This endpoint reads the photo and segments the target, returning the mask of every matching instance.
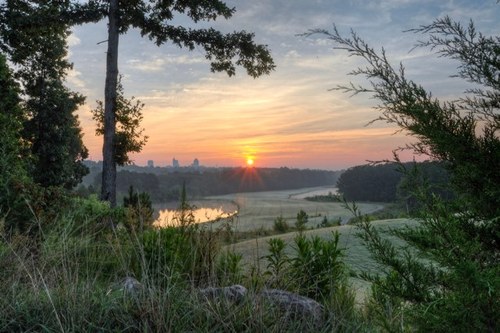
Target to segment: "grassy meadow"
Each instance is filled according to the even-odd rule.
[[[308,237],[318,236],[325,239],[332,239],[334,232],[338,232],[340,236],[340,248],[344,249],[345,253],[344,261],[354,275],[349,278],[352,285],[356,292],[356,298],[358,303],[362,303],[369,290],[369,284],[365,281],[354,276],[357,273],[365,272],[374,273],[380,273],[383,269],[371,258],[370,253],[360,238],[355,235],[358,231],[354,225],[343,225],[331,227],[314,229],[305,231],[304,234]],[[288,247],[288,253],[293,245],[294,238],[297,236],[298,232],[295,231],[286,233],[260,237],[239,242],[227,246],[232,251],[242,255],[244,265],[248,268],[257,265],[264,271],[267,263],[263,258],[269,254],[269,250],[268,243],[271,238],[278,238],[284,240]],[[413,220],[407,219],[390,219],[386,220],[372,221],[372,224],[388,239],[397,244],[401,244],[402,240],[388,233],[389,229],[395,229],[413,225],[417,222]]]
[[[280,191],[256,192],[240,193],[210,197],[210,199],[225,200],[234,202],[238,208],[238,213],[234,221],[234,229],[238,231],[248,231],[262,229],[272,229],[275,218],[281,216],[292,225],[296,219],[297,213],[301,210],[305,211],[309,217],[309,221],[307,227],[312,228],[317,227],[325,217],[330,221],[341,220],[344,224],[352,217],[352,213],[343,207],[343,203],[333,202],[317,202],[309,201],[302,199],[309,193],[315,193],[324,188],[327,194],[331,187],[321,188],[321,187]],[[385,204],[377,203],[359,203],[359,208],[361,212],[367,214],[382,209]]]
[[[351,276],[351,272],[379,270],[357,237],[354,226],[318,227],[323,218],[346,221],[351,213],[339,203],[317,203],[294,197],[297,191],[279,191],[228,195],[209,199],[231,201],[238,205],[239,213],[233,222],[226,220],[210,223],[195,223],[176,228],[142,229],[141,216],[123,207],[113,209],[95,198],[73,198],[50,215],[38,215],[33,211],[35,223],[43,229],[35,238],[16,234],[8,240],[4,235],[0,245],[0,294],[0,332],[207,332],[281,332],[285,331],[318,332],[370,332],[374,330],[372,321],[365,313],[363,301],[368,285]],[[311,297],[321,303],[325,311],[321,324],[307,318],[290,315],[274,305],[265,303],[255,305],[255,295],[266,288],[276,288]],[[209,286],[226,286],[240,283],[249,290],[249,296],[240,303],[222,300],[212,301],[200,297],[199,290]],[[270,253],[268,241],[272,238],[281,239],[291,260],[277,264],[287,266],[287,274],[281,275],[262,258]],[[307,248],[301,257],[292,250],[297,233],[293,226],[298,210],[304,210],[311,217],[304,227],[302,244]],[[280,214],[291,227],[287,233],[273,230],[273,222]],[[378,229],[411,224],[409,220],[375,221]],[[359,205],[364,212],[379,210],[383,205],[368,203]],[[136,279],[139,286],[131,287],[123,283],[129,277]],[[334,241],[332,231],[339,231],[338,245]],[[346,257],[337,257],[337,249],[344,249]],[[323,241],[313,242],[313,236],[317,236]],[[246,237],[236,237],[240,233]]]

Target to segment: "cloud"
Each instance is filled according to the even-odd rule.
[[[136,58],[130,59],[126,61],[127,66],[135,70],[146,72],[152,72],[163,71],[167,70],[170,65],[180,66],[181,65],[189,65],[205,63],[208,62],[203,58],[190,55],[177,55],[167,54],[164,56],[157,56],[150,59],[140,59]]]
[[[67,73],[66,80],[69,84],[78,89],[78,91],[83,92],[83,90],[86,90],[86,86],[84,81],[81,77],[81,72],[78,71],[73,68]]]
[[[67,38],[67,42],[69,47],[71,47],[76,46],[81,44],[81,40],[74,34],[72,32]]]
[[[402,31],[431,21],[444,14],[466,21],[471,16],[482,30],[497,33],[500,7],[488,1],[375,0],[369,2],[360,0],[302,1],[276,0],[245,1],[227,0],[228,5],[237,7],[237,13],[229,20],[220,20],[200,25],[228,32],[243,30],[255,32],[256,42],[268,44],[278,68],[270,75],[255,79],[247,77],[243,69],[238,69],[235,77],[228,78],[224,73],[212,73],[202,50],[188,51],[169,44],[158,47],[133,28],[120,39],[120,72],[126,75],[124,79],[125,95],[136,97],[146,103],[144,111],[144,126],[150,138],[143,152],[134,158],[139,162],[154,159],[170,163],[172,157],[182,158],[189,163],[196,157],[214,164],[237,164],[246,151],[251,150],[260,155],[265,165],[314,167],[319,166],[333,168],[362,163],[367,159],[391,158],[391,150],[413,139],[402,134],[393,135],[395,129],[381,122],[365,128],[365,124],[379,115],[371,108],[378,103],[365,94],[354,97],[329,89],[352,80],[363,85],[369,84],[365,79],[346,75],[352,70],[365,64],[361,59],[350,57],[343,50],[334,50],[332,41],[319,35],[306,38],[296,35],[315,28],[331,29],[334,22],[346,37],[352,28],[373,47],[378,50],[384,47],[392,64],[396,66],[402,61],[409,77],[433,92],[435,96],[453,99],[464,90],[463,84],[447,77],[456,71],[456,63],[436,56],[424,49],[410,50],[420,36]],[[89,96],[88,100],[102,99],[106,45],[96,43],[106,39],[106,22],[76,28],[71,41],[71,58],[75,63],[75,71],[68,75],[68,83]],[[85,141],[94,156],[100,156],[100,141],[94,137],[89,115],[81,117],[86,132]],[[188,20],[182,17],[175,24],[185,24]]]

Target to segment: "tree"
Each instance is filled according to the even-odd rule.
[[[443,56],[458,60],[461,64],[457,76],[481,87],[468,90],[466,96],[457,101],[441,103],[421,86],[406,78],[403,65],[396,71],[386,57],[384,49],[380,55],[353,32],[351,38],[343,38],[335,27],[333,33],[319,29],[313,32],[326,34],[329,39],[338,44],[335,48],[345,50],[351,55],[363,57],[368,63],[368,68],[360,68],[350,73],[354,75],[364,75],[369,78],[371,87],[367,88],[354,85],[337,87],[337,89],[355,94],[365,92],[372,93],[381,103],[375,108],[381,111],[380,117],[376,119],[395,124],[420,140],[406,147],[412,149],[418,154],[422,154],[443,162],[453,175],[452,181],[458,192],[465,196],[468,203],[475,212],[486,218],[500,216],[500,171],[497,166],[500,159],[500,143],[498,136],[500,117],[498,110],[500,106],[500,79],[497,72],[499,67],[498,58],[500,41],[498,37],[486,37],[476,31],[472,22],[466,28],[447,17],[412,31],[431,34],[429,41],[423,42],[417,46],[429,46]]]
[[[400,330],[406,326],[424,332],[464,331],[469,332],[494,332],[500,325],[500,231],[499,217],[500,209],[500,144],[498,132],[500,124],[500,61],[500,37],[486,37],[477,32],[472,21],[466,27],[446,17],[411,31],[430,36],[416,46],[428,46],[442,56],[457,60],[459,64],[457,76],[474,84],[474,88],[467,91],[465,97],[453,102],[440,102],[422,87],[406,77],[403,65],[396,69],[389,62],[383,49],[379,54],[353,32],[350,37],[342,37],[335,26],[333,32],[317,30],[311,32],[322,33],[336,44],[335,48],[347,51],[349,55],[363,57],[369,66],[354,70],[351,74],[367,76],[371,85],[367,88],[353,84],[337,88],[355,94],[365,92],[371,93],[381,103],[376,107],[381,113],[379,119],[395,124],[419,140],[410,146],[417,153],[428,155],[442,162],[450,172],[455,190],[459,197],[455,202],[445,202],[434,196],[429,196],[426,187],[413,191],[422,207],[416,227],[393,232],[413,246],[412,248],[399,248],[387,240],[364,217],[360,223],[361,234],[376,260],[385,265],[387,274],[381,276],[364,274],[365,278],[373,282],[373,294],[376,301],[402,315],[394,327],[389,319],[383,322],[387,329]]]
[[[134,101],[134,96],[130,99],[126,99],[123,94],[123,88],[120,76],[118,83],[117,90],[115,120],[116,134],[115,132],[114,159],[116,164],[121,166],[132,163],[127,153],[134,152],[139,153],[147,141],[147,136],[142,136],[144,129],[140,129],[140,123],[143,119],[142,110],[144,104],[138,100]],[[97,123],[96,135],[104,135],[104,105],[102,101],[97,101],[97,108],[92,110],[93,118]]]
[[[103,174],[101,199],[109,201],[112,206],[116,205],[116,165],[114,149],[115,145],[115,121],[118,75],[118,53],[119,35],[125,33],[131,28],[139,29],[142,35],[147,37],[159,46],[168,42],[193,51],[197,46],[205,49],[205,58],[211,62],[211,72],[225,72],[230,76],[235,74],[237,65],[246,68],[247,74],[255,78],[271,72],[275,66],[267,46],[257,44],[253,41],[254,35],[245,31],[224,34],[212,28],[202,29],[193,29],[171,24],[175,14],[185,15],[197,23],[201,21],[213,21],[219,18],[229,19],[235,12],[235,8],[229,8],[223,1],[192,1],[180,0],[164,1],[154,0],[150,1],[140,0],[127,1],[111,0],[89,0],[85,2],[65,0],[44,0],[54,6],[53,10],[37,12],[36,15],[17,17],[17,23],[24,27],[29,27],[34,30],[43,27],[56,27],[62,25],[73,25],[99,21],[108,18],[108,46],[106,62],[106,71],[104,113]],[[6,5],[0,6],[0,13],[5,15],[11,3],[20,3],[22,7],[29,7],[30,3],[37,4],[41,1],[17,0],[9,0]]]
[[[225,35],[211,28],[207,29],[188,29],[184,27],[168,24],[172,21],[175,12],[186,15],[196,23],[200,21],[211,21],[221,17],[227,19],[231,17],[235,10],[228,7],[224,2],[216,0],[203,2],[178,0],[172,1],[147,1],[141,0],[122,2],[118,0],[110,0],[105,12],[108,19],[108,49],[107,53],[104,114],[103,174],[101,199],[110,201],[111,205],[116,205],[116,164],[114,151],[115,143],[115,118],[117,93],[118,61],[118,52],[119,34],[123,34],[131,27],[138,28],[143,36],[147,36],[159,46],[169,41],[180,47],[185,47],[192,51],[197,46],[201,46],[206,52],[206,57],[211,63],[212,72],[225,72],[230,76],[235,75],[235,65],[243,66],[249,75],[256,77],[267,74],[274,69],[274,64],[266,46],[258,45],[253,42],[253,34],[244,31],[231,33]]]
[[[10,57],[10,61],[16,65],[16,76],[22,85],[25,98],[22,104],[26,117],[22,134],[23,138],[29,145],[33,158],[29,170],[35,182],[44,186],[60,186],[71,188],[77,185],[88,171],[82,162],[88,156],[88,152],[82,141],[82,135],[77,117],[74,113],[84,101],[84,97],[64,87],[64,79],[71,65],[67,60],[67,48],[66,39],[69,34],[68,25],[63,23],[48,23],[44,20],[48,15],[61,9],[57,6],[62,2],[46,0],[31,5],[29,1],[15,0],[6,3],[1,12],[2,25],[0,25],[1,47]],[[30,21],[38,17],[47,24],[29,25]]]
[[[297,213],[295,225],[298,231],[304,231],[306,227],[306,223],[308,222],[309,218],[308,214],[303,210],[302,209]]]
[[[451,198],[453,194],[440,188],[449,182],[449,173],[439,163],[427,161],[422,163],[410,162],[402,163],[394,162],[381,164],[356,166],[348,169],[340,176],[337,182],[338,190],[347,201],[355,201],[394,202],[399,198],[405,200],[410,199],[411,193],[415,188],[417,184],[424,184],[425,181],[429,186],[429,194],[433,194],[438,195],[443,198]]]
[[[0,95],[0,196],[0,220],[7,216],[16,214],[23,203],[19,195],[17,185],[27,179],[25,160],[23,157],[25,151],[21,137],[22,125],[24,120],[22,111],[20,107],[19,88],[14,80],[10,71],[6,63],[6,59],[4,55],[0,53]],[[5,230],[10,229],[10,218],[5,226]],[[0,233],[4,231],[0,229]]]
[[[395,201],[396,197],[396,188],[401,179],[401,174],[397,172],[397,167],[390,162],[385,164],[356,166],[349,169],[342,173],[337,182],[337,187],[344,198],[350,201],[361,201],[390,202]]]

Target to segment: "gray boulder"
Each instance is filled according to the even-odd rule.
[[[113,284],[106,294],[110,295],[111,294],[116,295],[121,294],[135,297],[139,295],[144,290],[144,286],[136,279],[132,277],[126,277],[118,282]]]
[[[240,285],[234,285],[226,287],[210,287],[199,290],[199,294],[208,300],[212,301],[224,299],[224,300],[236,303],[240,303],[244,299],[247,294],[247,289]]]
[[[282,290],[274,289],[263,289],[258,296],[261,301],[278,308],[283,312],[285,318],[309,320],[318,325],[319,325],[323,322],[324,312],[324,308],[321,304],[310,298]]]
[[[265,289],[256,294],[249,293],[247,289],[239,284],[225,287],[210,287],[198,290],[199,295],[210,302],[227,302],[230,304],[240,304],[246,299],[250,301],[255,307],[267,306],[281,312],[284,321],[297,320],[311,323],[317,326],[321,326],[324,320],[325,309],[321,304],[310,298],[286,291],[275,289]]]

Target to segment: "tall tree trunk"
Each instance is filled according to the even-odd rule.
[[[115,132],[115,119],[118,72],[118,55],[119,33],[118,27],[119,23],[118,0],[110,0],[109,12],[108,43],[106,69],[105,94],[104,121],[103,165],[102,179],[101,200],[109,201],[112,207],[116,206],[116,166],[114,150]]]

